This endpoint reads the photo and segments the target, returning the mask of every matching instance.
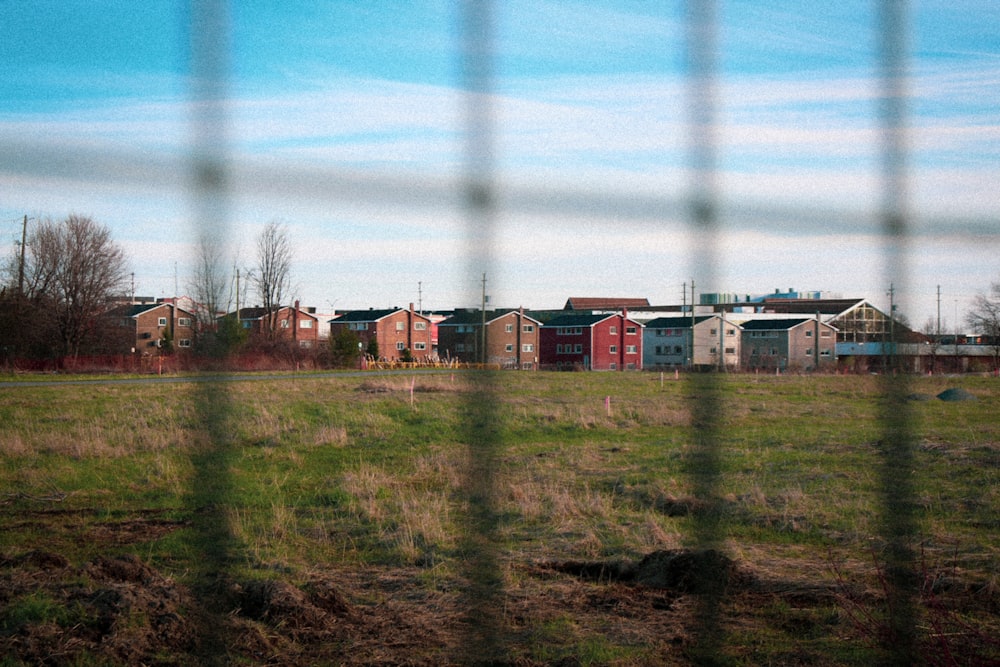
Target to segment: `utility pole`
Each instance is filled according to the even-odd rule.
[[[894,316],[895,312],[894,293],[895,292],[893,283],[890,283],[888,294],[890,298],[890,305],[889,322],[890,328],[889,335],[890,349],[889,347],[890,363],[893,368],[895,367],[895,351]]]
[[[481,342],[480,363],[485,364],[486,360],[486,306],[487,302],[486,289],[487,280],[485,272],[483,273],[482,280],[482,292],[481,315]]]
[[[418,313],[422,315],[422,281],[418,281]]]
[[[18,273],[18,295],[19,297],[23,296],[24,291],[23,287],[24,283],[25,252],[26,242],[26,231],[28,218],[26,214],[23,218],[22,233],[20,249],[20,253]]]
[[[936,332],[936,336],[940,339],[941,331],[941,287],[938,283],[937,288],[937,311]]]
[[[690,351],[691,367],[693,370],[695,363],[695,283],[693,278],[691,281],[691,305],[690,309],[691,315],[691,331],[690,340],[691,340]]]

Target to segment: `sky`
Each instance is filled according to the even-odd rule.
[[[284,224],[293,248],[293,296],[320,311],[416,305],[428,310],[478,305],[485,281],[492,306],[557,309],[571,296],[645,297],[655,304],[677,304],[696,275],[697,291],[755,295],[793,289],[869,300],[887,310],[891,280],[877,216],[882,204],[879,39],[873,2],[802,3],[798,0],[737,0],[719,3],[715,181],[721,210],[712,271],[705,271],[705,238],[694,232],[684,212],[692,191],[684,3],[629,0],[506,0],[497,4],[492,25],[491,166],[500,206],[493,217],[488,262],[475,250],[480,221],[461,206],[460,184],[469,167],[459,4],[436,0],[232,2],[230,34],[215,39],[227,64],[225,123],[217,138],[227,150],[231,186],[222,215],[230,262],[244,277],[255,262],[255,237],[270,221]],[[158,296],[191,293],[192,255],[204,215],[182,171],[194,150],[190,27],[195,15],[186,2],[0,1],[0,244],[13,253],[24,221],[84,214],[107,226],[128,256],[136,294]],[[895,302],[916,328],[940,316],[945,331],[960,324],[972,298],[1000,279],[1000,4],[993,0],[913,1],[908,17],[906,203],[914,229]]]

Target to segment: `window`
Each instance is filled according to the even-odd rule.
[[[617,365],[615,362],[611,362],[609,365],[609,369],[611,370],[615,370],[617,369]]]
[[[813,355],[813,351],[812,348],[807,348],[805,353],[807,357],[808,356],[812,356]]]
[[[710,335],[716,335],[718,334],[718,330],[716,328],[712,328],[711,330],[710,328]]]
[[[161,317],[159,318],[158,319],[158,326],[162,327],[167,325],[167,318],[165,317]]]
[[[729,347],[725,348],[725,354],[729,355],[733,355],[736,353],[736,349],[733,347]]]
[[[735,336],[736,331],[734,330],[736,329],[727,329],[726,332],[726,336]]]
[[[280,325],[282,329],[286,329],[290,327],[290,321],[287,319],[282,319],[280,323]]]
[[[615,325],[611,325],[613,326],[610,326],[609,331],[610,335],[617,335],[617,328]]]
[[[525,324],[522,328],[523,333],[533,333],[534,331],[534,325],[530,324]]]
[[[611,345],[609,348],[609,353],[613,354],[617,353],[617,345]]]
[[[417,350],[422,351],[426,350],[426,343],[424,342],[415,342],[414,345],[414,350]]]
[[[583,353],[583,348],[582,344],[576,344],[574,347],[574,353],[579,354]]]
[[[506,324],[505,327],[505,333],[512,333],[513,331],[513,324]]]
[[[637,327],[633,326],[629,326],[627,327],[626,328],[626,335],[636,335],[637,331]]]
[[[831,350],[829,349],[825,349],[821,350],[820,355],[822,357],[830,357],[831,355]]]
[[[830,330],[826,329],[822,329],[820,333],[820,337],[823,338],[830,338],[831,334]]]
[[[505,345],[505,352],[513,352],[513,348],[514,348],[513,344],[509,344],[509,343]]]
[[[627,345],[625,349],[627,355],[628,354],[636,354],[637,352],[637,346],[635,345]]]
[[[396,321],[395,327],[396,331],[404,331],[405,329],[405,322],[400,321]]]
[[[178,319],[178,326],[186,327],[190,327],[192,324],[192,318],[182,317]]]
[[[179,339],[178,342],[178,347],[183,348],[189,348],[193,345],[192,344],[190,339]]]
[[[250,329],[252,325],[252,324],[249,320],[246,320],[242,321],[242,327],[245,329]]]
[[[300,340],[299,343],[299,347],[302,348],[311,348],[314,341],[310,340]]]
[[[354,323],[348,323],[348,330],[363,331],[367,330],[367,323],[361,322]]]
[[[313,328],[313,320],[309,319],[300,320],[300,328],[309,329]]]
[[[583,332],[581,327],[557,327],[557,335],[579,335]]]
[[[522,351],[526,353],[530,353],[534,351],[534,345],[529,343],[522,345]]]
[[[462,343],[456,343],[454,348],[456,353],[461,353],[465,351],[465,345]]]
[[[405,343],[401,341],[397,341],[395,346],[397,351],[401,351],[405,349]]]
[[[414,330],[423,331],[427,329],[427,323],[423,321],[417,321],[415,322],[414,323]]]
[[[805,336],[808,338],[814,337],[813,336],[813,331],[809,329],[808,328],[805,332]]]

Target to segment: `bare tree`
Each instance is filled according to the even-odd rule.
[[[281,223],[272,220],[257,237],[257,265],[250,278],[262,305],[268,316],[268,335],[273,338],[277,330],[277,313],[290,290],[292,253],[287,227]]]
[[[107,310],[111,297],[122,294],[127,283],[127,263],[123,249],[112,241],[110,230],[88,217],[72,215],[61,221],[41,220],[27,239],[23,264],[24,284],[23,298],[30,308],[26,325],[38,323],[50,315],[58,340],[48,342],[49,347],[63,355],[77,355],[84,343],[97,332],[98,317]]]
[[[988,294],[980,293],[974,298],[971,309],[966,315],[965,322],[974,332],[985,335],[988,340],[988,344],[992,346],[994,371],[1000,369],[1000,282],[993,282]]]
[[[198,339],[197,347],[207,352],[217,351],[211,343],[217,341],[217,317],[224,311],[228,311],[233,301],[228,269],[229,264],[224,259],[225,252],[223,246],[217,239],[203,235],[199,240],[195,255],[195,262],[189,288],[195,303],[194,309],[198,324],[196,332]],[[214,349],[203,349],[207,346]]]

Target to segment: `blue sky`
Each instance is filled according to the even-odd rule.
[[[478,271],[462,259],[467,248],[463,211],[420,202],[421,193],[461,174],[464,163],[458,9],[449,2],[248,1],[233,3],[229,134],[235,164],[252,165],[262,180],[233,191],[229,223],[234,265],[253,265],[253,236],[272,219],[286,222],[295,250],[295,296],[321,309],[403,305],[421,300],[427,309],[468,305],[480,288]],[[498,215],[488,290],[495,305],[554,308],[571,296],[643,296],[655,303],[679,303],[683,283],[699,272],[691,261],[694,240],[682,219],[639,220],[590,206],[595,195],[614,202],[683,201],[689,192],[683,43],[685,10],[680,2],[512,0],[496,4],[496,165],[502,188],[545,192],[567,204],[558,212],[515,207]],[[757,294],[791,287],[888,302],[881,241],[870,221],[879,204],[878,45],[872,2],[743,1],[720,2],[719,188],[727,205],[758,212],[724,219],[715,291]],[[87,214],[109,226],[132,260],[137,293],[163,296],[187,290],[196,211],[189,196],[170,180],[59,178],[30,156],[32,146],[113,160],[183,158],[191,148],[187,2],[30,1],[0,3],[0,240],[9,249],[20,234],[20,218]],[[918,327],[936,314],[936,287],[942,286],[942,319],[953,325],[972,296],[999,279],[1000,200],[995,193],[1000,161],[1000,2],[923,0],[911,8],[911,206],[921,226],[952,233],[967,219],[984,224],[992,236],[934,235],[912,243],[910,292],[904,311]],[[343,175],[404,178],[382,198],[369,194],[342,199],[331,193]]]

